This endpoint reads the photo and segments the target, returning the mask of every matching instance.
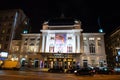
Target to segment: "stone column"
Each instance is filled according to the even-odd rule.
[[[80,35],[78,33],[77,38],[77,52],[80,52]]]
[[[43,34],[42,39],[42,52],[44,52],[45,42],[45,34]]]

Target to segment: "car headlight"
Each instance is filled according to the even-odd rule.
[[[77,70],[75,70],[74,73],[77,73]]]

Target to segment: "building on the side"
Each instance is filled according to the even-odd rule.
[[[13,42],[14,44],[12,49],[17,49],[17,47],[20,47],[20,54],[17,56],[16,57],[21,61],[22,65],[25,65],[25,61],[27,63],[31,63],[32,66],[37,67],[46,68],[50,68],[56,66],[62,67],[64,68],[68,68],[69,66],[73,66],[73,67],[77,66],[84,67],[88,66],[95,67],[103,67],[107,66],[106,59],[105,49],[104,38],[104,33],[83,33],[83,29],[81,27],[81,21],[72,19],[59,18],[61,19],[53,19],[45,22],[44,21],[42,30],[40,30],[40,33],[36,33],[22,34],[22,38],[20,42],[18,40],[16,44],[15,43],[17,41]],[[10,56],[9,58],[11,58]],[[14,50],[13,51],[14,53]]]
[[[11,51],[10,52],[12,44],[12,40],[21,40],[21,33],[28,33],[29,28],[28,23],[29,23],[29,19],[24,13],[21,9],[11,9],[7,10],[1,10],[0,13],[0,51],[4,51],[10,53]]]
[[[105,46],[107,58],[107,62],[109,67],[120,67],[120,26],[118,27],[109,34],[105,36],[105,41],[106,45]]]

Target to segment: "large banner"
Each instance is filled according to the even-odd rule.
[[[59,33],[55,34],[55,52],[61,52],[59,53],[65,52],[66,48],[66,34],[57,34]]]
[[[55,40],[56,44],[65,44],[66,40],[66,34],[55,34]]]

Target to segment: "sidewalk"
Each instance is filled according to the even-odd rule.
[[[48,70],[48,68],[31,68],[26,67],[19,69],[22,71],[32,71],[39,72],[39,71],[43,72],[47,72]]]
[[[39,71],[46,72],[48,71],[48,68],[31,68],[30,70],[32,71],[39,72]]]

